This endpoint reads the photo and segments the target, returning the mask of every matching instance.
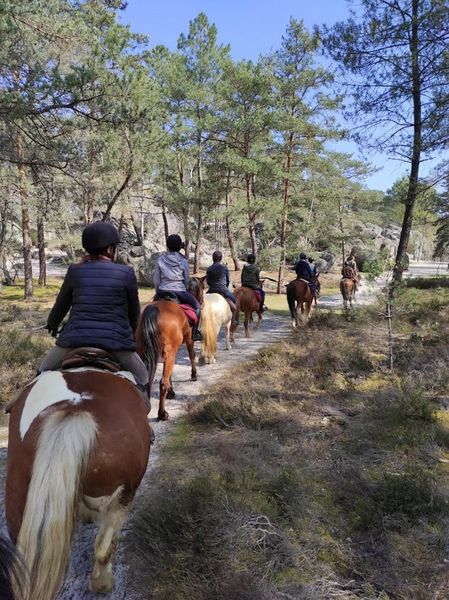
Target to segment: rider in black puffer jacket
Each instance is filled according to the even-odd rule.
[[[74,348],[86,346],[99,348],[110,352],[124,368],[132,372],[135,376],[138,384],[144,388],[148,383],[148,371],[137,353],[134,335],[137,326],[140,310],[137,283],[133,268],[116,263],[116,247],[120,240],[118,232],[111,223],[96,222],[89,225],[84,229],[82,239],[83,246],[88,253],[81,263],[70,265],[57,298],[48,318],[47,329],[55,336],[61,322],[70,309],[70,315],[57,340],[56,345],[46,356],[40,366],[39,371],[57,369],[68,352]]]

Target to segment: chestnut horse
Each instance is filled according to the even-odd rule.
[[[245,287],[241,287],[234,291],[237,300],[236,303],[236,319],[238,322],[240,310],[244,313],[244,323],[245,337],[249,339],[249,325],[253,320],[253,313],[256,312],[258,316],[258,320],[255,327],[259,328],[262,318],[262,313],[260,310],[260,303],[255,292],[252,288]],[[231,341],[234,341],[234,333],[238,325],[233,325],[231,328]],[[264,283],[261,279],[261,285]]]
[[[343,297],[343,301],[344,309],[348,309],[348,301],[351,309],[352,307],[352,302],[354,297],[355,291],[355,284],[353,280],[349,278],[343,278],[340,282],[340,290]]]
[[[231,332],[231,325],[232,313],[229,304],[221,294],[215,293],[205,294],[204,304],[202,310],[200,327],[202,335],[201,351],[199,361],[200,365],[216,363],[217,344],[217,340],[220,329],[224,326],[226,334],[226,350],[231,350],[231,344],[230,340]]]
[[[156,300],[147,305],[142,312],[136,331],[136,337],[137,351],[148,367],[149,375],[149,389],[153,383],[158,361],[161,359],[163,363],[163,373],[160,381],[158,419],[167,420],[169,415],[165,408],[166,399],[172,399],[176,397],[172,382],[172,376],[176,360],[176,356],[181,345],[185,344],[189,355],[191,366],[191,379],[196,382],[197,376],[195,361],[194,343],[192,339],[191,327],[185,313],[181,307],[173,301],[165,300]],[[192,278],[189,284],[190,290],[201,303],[202,297],[202,280],[198,278]]]
[[[306,320],[308,319],[314,297],[309,285],[304,281],[298,278],[289,283],[287,286],[287,299],[292,321],[293,328],[299,327],[302,316]]]
[[[53,600],[62,582],[70,556],[71,539],[76,519],[98,522],[99,528],[95,541],[93,570],[90,579],[90,589],[95,592],[110,592],[113,588],[112,562],[118,534],[126,519],[133,498],[146,469],[150,448],[150,428],[143,396],[131,381],[115,374],[93,368],[45,372],[33,380],[22,392],[11,408],[10,415],[5,506],[6,520],[11,538],[16,544],[30,578],[21,597],[27,600]]]

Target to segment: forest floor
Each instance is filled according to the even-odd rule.
[[[219,353],[218,363],[200,368],[198,382],[189,381],[190,370],[183,353],[173,376],[178,398],[167,405],[172,420],[154,424],[157,438],[150,457],[150,466],[121,539],[116,567],[117,586],[110,598],[136,600],[152,599],[245,600],[296,598],[445,598],[441,582],[447,575],[446,449],[449,438],[445,423],[446,380],[438,369],[440,342],[435,340],[435,323],[448,324],[447,295],[436,302],[434,292],[422,292],[427,312],[422,320],[422,299],[408,291],[403,303],[398,341],[399,364],[394,377],[386,368],[386,334],[379,307],[365,308],[345,315],[318,309],[307,327],[293,335],[284,297],[268,296],[269,310],[257,332],[248,341],[239,334],[233,351]],[[94,530],[88,526],[81,528],[75,543],[71,567],[60,600],[97,598],[86,590]],[[20,328],[22,317],[29,332],[42,318],[52,298],[44,299],[19,316],[17,304],[8,304],[9,326],[0,331]],[[22,370],[16,374],[18,380],[29,359],[49,345],[40,330],[32,334],[29,355],[11,354]],[[438,376],[432,387],[421,372],[420,353],[428,364],[428,344],[432,351],[431,373]],[[334,306],[339,297],[322,298],[322,306]],[[370,291],[363,301],[373,299]],[[4,453],[0,465],[4,471]]]

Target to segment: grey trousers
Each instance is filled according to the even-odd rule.
[[[132,351],[107,351],[122,366],[124,370],[130,371],[136,379],[137,383],[143,386],[147,385],[149,381],[149,376],[147,368],[137,353]],[[58,369],[67,353],[75,349],[73,348],[64,348],[56,345],[45,356],[39,366],[40,372]]]

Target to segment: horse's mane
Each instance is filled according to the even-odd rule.
[[[201,279],[196,277],[191,277],[188,282],[186,286],[187,291],[188,291],[197,299],[201,298],[201,294],[203,287],[203,283]]]

